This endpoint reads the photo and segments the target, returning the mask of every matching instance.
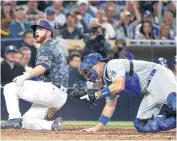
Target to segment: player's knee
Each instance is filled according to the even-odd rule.
[[[176,128],[176,117],[174,116],[158,115],[160,116],[155,117],[155,119],[158,123],[160,130],[169,130],[175,128]]]
[[[167,103],[174,109],[172,110],[176,110],[176,94],[177,93],[173,92],[169,94],[167,98]]]
[[[146,120],[142,119],[144,120],[137,118],[134,120],[134,127],[140,132],[158,132],[159,130],[158,123],[153,119],[144,119]]]
[[[58,107],[62,107],[66,102],[67,100],[67,95],[68,94],[64,95],[61,97],[60,98],[56,105],[54,106]]]
[[[4,93],[5,95],[10,93],[10,91],[14,91],[16,88],[16,84],[13,82],[9,83],[4,86]]]

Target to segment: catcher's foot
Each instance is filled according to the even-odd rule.
[[[55,119],[51,127],[52,130],[55,131],[59,130],[63,130],[63,122],[61,117],[56,119]]]
[[[1,129],[6,129],[13,128],[20,129],[22,125],[22,119],[21,118],[17,118],[15,119],[11,119],[6,122],[7,123],[2,123],[1,125]]]

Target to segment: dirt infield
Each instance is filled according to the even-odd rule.
[[[1,132],[1,138],[4,139],[18,139],[26,140],[24,139],[33,140],[39,140],[37,139],[46,140],[50,139],[57,140],[176,140],[176,130],[174,129],[169,131],[165,131],[157,133],[140,133],[136,131],[133,127],[118,127],[108,126],[101,132],[93,133],[89,133],[79,132],[79,130],[85,128],[90,127],[88,126],[65,126],[63,130],[63,131],[37,131],[28,130],[20,129],[2,129]]]

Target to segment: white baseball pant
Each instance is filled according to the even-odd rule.
[[[4,86],[4,93],[6,104],[7,110],[9,114],[9,119],[19,118],[23,118],[22,124],[22,128],[28,129],[39,130],[45,129],[46,130],[51,130],[51,126],[53,122],[54,121],[49,121],[45,120],[46,113],[49,108],[61,108],[65,103],[67,99],[67,95],[66,90],[63,86],[60,89],[51,83],[49,82],[36,81],[26,80],[23,86],[21,87],[17,87],[15,82],[12,82]],[[33,104],[29,110],[21,117],[21,114],[19,108],[19,98],[20,98],[26,101],[33,103]]]
[[[152,117],[152,115],[157,116],[159,113],[163,105],[163,104],[167,104],[167,98],[170,93],[173,92],[177,93],[177,84],[175,80],[175,78],[171,70],[167,69],[167,68],[160,65],[157,65],[153,68],[156,69],[156,72],[152,78],[152,79],[147,89],[147,90],[149,93],[148,95],[144,95],[143,100],[142,100],[137,114],[137,118],[143,119],[147,119]]]

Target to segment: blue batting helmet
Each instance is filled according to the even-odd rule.
[[[37,24],[31,26],[31,27],[35,33],[37,27],[39,26],[46,29],[50,30],[52,33],[52,35],[54,31],[54,27],[50,24],[50,22],[44,19],[42,19],[38,21]]]
[[[165,58],[161,57],[157,59],[156,62],[156,63],[161,65],[165,67],[168,67],[167,60]]]
[[[107,58],[103,58],[101,54],[97,53],[92,53],[90,54],[85,56],[80,66],[79,71],[82,76],[87,80],[90,81],[95,82],[98,77],[98,75],[96,71],[94,70],[93,66],[98,62],[102,61],[106,61],[109,59]]]

